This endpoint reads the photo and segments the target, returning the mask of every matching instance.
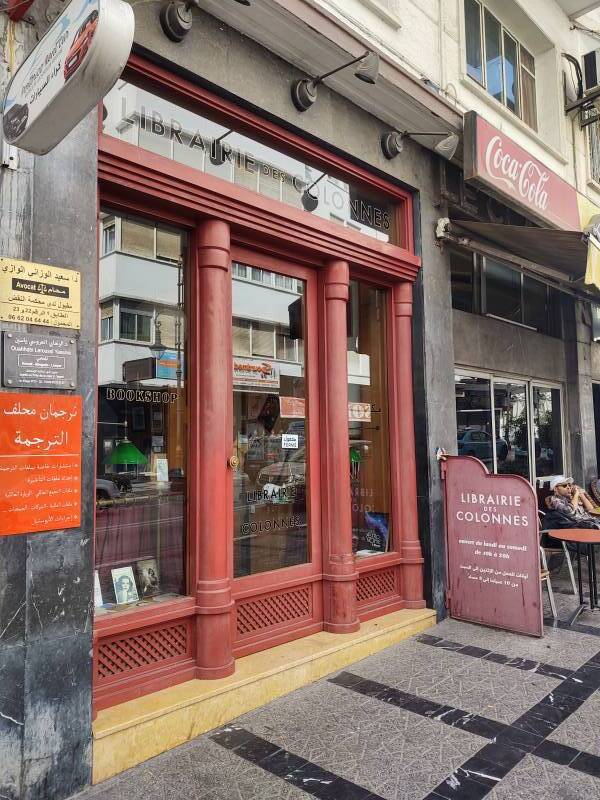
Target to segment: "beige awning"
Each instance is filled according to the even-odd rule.
[[[588,238],[580,231],[565,231],[552,228],[543,228],[532,226],[519,226],[491,223],[474,222],[461,220],[452,221],[452,225],[458,227],[492,243],[522,258],[535,263],[564,273],[569,281],[583,280],[586,273],[588,258],[588,248],[594,247],[588,244]]]

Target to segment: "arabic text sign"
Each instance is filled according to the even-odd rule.
[[[464,126],[465,156],[465,179],[478,183],[517,203],[527,211],[559,228],[569,230],[581,230],[576,191],[571,185],[503,133],[474,112],[468,112],[465,116]]]
[[[82,404],[80,396],[1,392],[0,397],[0,484],[2,488],[0,495],[0,536],[79,527],[81,519],[81,456]]]
[[[133,41],[134,17],[130,6],[120,0],[72,0],[38,43],[18,70],[8,87],[3,106],[3,131],[8,142],[36,154],[45,154],[59,143],[96,105],[112,87],[124,68]]]
[[[537,509],[536,497],[530,484],[518,475],[490,475],[482,463],[473,457],[452,456],[442,465],[445,472],[446,517],[448,562],[448,584],[450,599],[450,615],[455,618],[536,636],[543,635]]]
[[[77,359],[76,340],[68,336],[16,333],[3,331],[3,384],[12,388],[30,388],[75,389],[77,380]]]
[[[80,328],[80,275],[78,271],[13,259],[6,257],[0,257],[0,320],[4,321],[42,325],[50,327]]]

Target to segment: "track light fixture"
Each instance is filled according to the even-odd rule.
[[[403,149],[403,139],[410,136],[442,136],[443,138],[435,146],[433,150],[446,159],[451,160],[455,153],[459,143],[459,135],[452,133],[446,135],[442,132],[405,132],[392,131],[383,135],[381,139],[381,148],[385,157],[390,160],[396,157]]]
[[[297,81],[292,85],[291,94],[292,100],[297,110],[302,112],[307,110],[313,105],[317,98],[317,86],[330,76],[352,65],[357,64],[354,74],[357,78],[369,84],[376,84],[379,72],[379,54],[368,50],[362,55],[347,62],[335,69],[312,79],[302,79]]]
[[[214,139],[211,145],[209,160],[215,166],[219,166],[225,163],[227,155],[226,151],[221,145],[222,141],[234,131],[229,130],[217,138]]]
[[[160,21],[163,31],[168,38],[176,42],[181,42],[192,27],[193,18],[192,11],[193,7],[200,8],[199,0],[171,0],[161,7],[160,16]],[[251,0],[235,0],[239,5],[250,6]]]
[[[318,197],[310,193],[310,190],[320,182],[326,175],[325,172],[304,190],[301,196],[302,207],[307,211],[312,212],[318,207],[319,201]]]

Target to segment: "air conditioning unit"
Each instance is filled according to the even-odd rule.
[[[583,57],[584,90],[587,92],[597,88],[600,84],[600,48],[587,53]]]

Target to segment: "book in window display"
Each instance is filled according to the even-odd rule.
[[[117,605],[121,605],[139,601],[138,591],[136,586],[132,566],[117,568],[111,570]]]
[[[139,560],[136,565],[138,574],[139,585],[142,598],[153,597],[160,593],[159,570],[155,559]]]

